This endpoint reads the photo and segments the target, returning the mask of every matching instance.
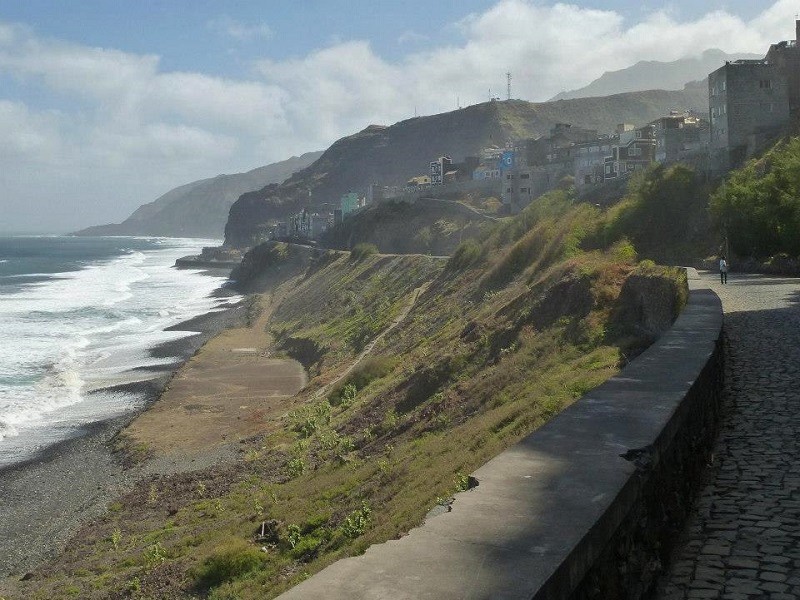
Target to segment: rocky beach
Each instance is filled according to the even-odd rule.
[[[141,478],[157,472],[180,472],[207,466],[219,458],[218,452],[206,460],[198,455],[184,462],[173,456],[168,464],[156,461],[125,468],[119,454],[115,452],[115,436],[139,415],[141,411],[85,426],[76,437],[50,446],[28,461],[0,470],[0,576],[12,575],[22,577],[44,561],[57,555],[83,523],[105,511],[109,502],[126,491]],[[156,402],[178,367],[191,357],[210,339],[224,329],[237,326],[243,322],[245,309],[240,302],[222,311],[213,311],[175,326],[174,330],[198,332],[194,335],[160,345],[152,349],[153,356],[179,357],[181,362],[153,370],[151,379],[126,385],[130,391],[147,394],[144,412]]]

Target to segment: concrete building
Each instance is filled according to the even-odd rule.
[[[765,58],[766,62],[774,66],[786,81],[790,113],[796,113],[800,108],[800,47],[798,47],[798,39],[800,39],[800,20],[796,20],[795,25],[796,36],[795,40],[783,41],[771,45]]]
[[[608,181],[628,176],[638,170],[646,168],[655,160],[655,127],[650,124],[643,127],[622,132],[617,143],[612,146],[610,155],[604,159],[604,180]]]
[[[340,209],[342,214],[342,218],[346,218],[348,214],[358,209],[361,205],[358,194],[354,192],[350,192],[341,196],[340,203]]]
[[[741,60],[729,62],[709,75],[710,156],[710,170],[716,174],[725,173],[765,147],[769,142],[787,131],[790,119],[788,86],[786,77],[777,66],[764,60]]]
[[[697,166],[705,162],[704,158],[708,151],[709,123],[697,115],[674,111],[668,116],[662,117],[652,122],[655,133],[655,162],[670,164],[668,163],[683,162]]]
[[[482,162],[473,170],[472,179],[478,181],[493,179],[499,179],[501,175],[498,162],[499,158],[491,163]]]
[[[573,158],[574,183],[578,190],[604,182],[604,171],[605,159],[612,155],[613,145],[618,142],[618,137],[602,136],[593,141],[577,144],[574,149]]]
[[[311,215],[310,228],[310,236],[315,239],[317,239],[332,225],[333,219],[333,215],[330,213],[316,213]]]
[[[430,173],[431,185],[442,185],[445,181],[445,174],[450,171],[452,171],[452,159],[448,156],[442,156],[437,159],[430,162]]]

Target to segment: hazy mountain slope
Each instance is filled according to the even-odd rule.
[[[709,73],[722,66],[725,62],[743,58],[762,58],[757,55],[741,53],[737,54],[727,54],[717,49],[708,49],[697,57],[681,59],[672,62],[650,61],[640,61],[630,67],[621,70],[605,72],[602,76],[580,89],[562,92],[551,99],[551,101],[617,94],[652,89],[681,90],[686,83],[705,79]]]
[[[640,124],[656,119],[674,109],[690,109],[705,112],[708,106],[707,89],[703,86],[690,86],[680,91],[653,90],[600,98],[589,98],[546,103],[531,103],[523,101],[489,102],[446,113],[406,120],[388,127],[373,125],[354,135],[337,140],[313,165],[296,173],[281,185],[272,185],[244,195],[232,205],[225,233],[227,245],[248,246],[265,230],[264,224],[306,207],[317,208],[338,203],[341,194],[352,190],[364,193],[368,184],[399,185],[412,176],[427,172],[429,161],[446,153],[458,161],[466,156],[479,154],[481,149],[491,144],[502,146],[506,141],[547,134],[556,123],[564,122],[609,132],[620,122]]]
[[[150,235],[180,237],[220,237],[223,232],[229,209],[235,200],[244,193],[258,189],[268,184],[282,182],[295,172],[309,165],[320,156],[322,152],[313,152],[255,169],[245,173],[227,174],[186,184],[168,192],[154,201],[140,207],[127,219],[119,224],[95,226],[79,231],[76,235]]]

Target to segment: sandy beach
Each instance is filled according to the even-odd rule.
[[[117,433],[137,417],[137,412],[86,426],[77,437],[51,446],[29,461],[0,470],[0,576],[21,576],[46,560],[57,555],[84,522],[104,512],[109,501],[129,489],[141,477],[159,470],[189,470],[206,466],[203,460],[189,459],[182,465],[175,456],[169,465],[156,463],[126,469],[112,450],[112,440]],[[173,375],[172,371],[194,355],[207,341],[223,330],[241,326],[245,317],[245,307],[239,304],[222,311],[211,312],[171,328],[199,333],[152,349],[153,356],[175,356],[181,361],[152,371],[152,378],[130,385],[140,392],[146,392],[145,412],[153,405]]]

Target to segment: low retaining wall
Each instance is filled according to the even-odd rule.
[[[403,538],[370,547],[363,556],[340,560],[279,597],[285,600],[314,598],[387,600],[438,599],[640,599],[650,590],[670,541],[686,516],[694,486],[707,460],[718,422],[722,371],[722,311],[719,299],[710,289],[691,289],[688,304],[671,329],[620,373],[579,400],[536,431],[473,473],[480,485],[457,496],[451,512],[431,518]]]

